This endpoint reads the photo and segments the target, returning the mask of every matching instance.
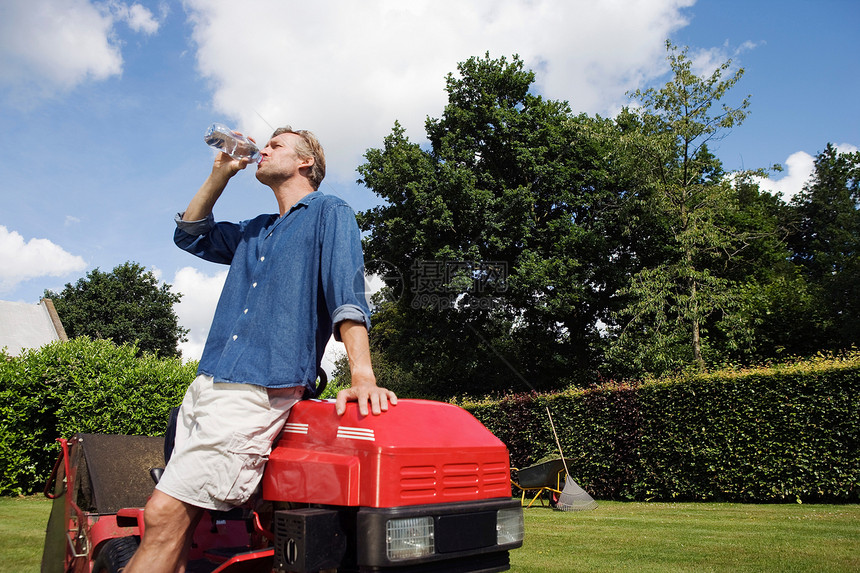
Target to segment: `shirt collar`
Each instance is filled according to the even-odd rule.
[[[282,220],[286,219],[289,215],[300,207],[307,207],[311,201],[323,195],[321,191],[314,191],[307,194],[300,199],[286,212],[281,216],[274,214],[276,220],[276,224]]]
[[[291,208],[291,210],[298,208],[300,206],[308,206],[311,201],[317,198],[323,194],[318,190],[307,194],[296,202]]]

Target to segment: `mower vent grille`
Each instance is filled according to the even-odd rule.
[[[506,464],[499,462],[484,463],[465,463],[413,466],[403,466],[400,470],[400,495],[405,500],[416,498],[437,497],[443,499],[472,499],[480,493],[488,494],[494,492],[501,496],[509,495],[510,488]]]

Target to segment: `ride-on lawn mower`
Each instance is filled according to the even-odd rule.
[[[269,457],[260,491],[249,503],[228,512],[207,512],[195,531],[188,572],[404,572],[487,573],[509,570],[509,551],[523,545],[523,516],[520,501],[511,496],[509,455],[505,446],[468,412],[450,404],[420,400],[402,400],[381,416],[361,416],[353,402],[342,417],[336,414],[333,401],[309,400],[298,403]],[[61,451],[45,493],[55,500],[47,527],[42,573],[119,573],[134,552],[144,529],[143,508],[172,444],[156,437],[79,434],[68,440],[60,439]]]

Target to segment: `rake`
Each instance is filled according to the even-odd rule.
[[[552,430],[565,470],[565,485],[556,503],[555,508],[561,511],[578,511],[591,510],[597,507],[596,501],[586,492],[571,478],[549,408],[546,405],[546,410],[549,418]]]

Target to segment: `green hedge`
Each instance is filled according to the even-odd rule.
[[[170,408],[179,404],[187,387],[194,378],[196,363],[183,363],[178,359],[161,359],[151,355],[136,356],[137,348],[127,345],[117,346],[110,341],[79,338],[66,342],[56,342],[37,350],[27,351],[17,358],[0,354],[0,495],[30,494],[43,488],[57,454],[56,437],[68,438],[78,432],[138,435],[163,435]]]
[[[660,499],[754,501],[860,501],[860,352],[838,359],[824,359],[767,369],[722,372],[705,376],[649,381],[634,385],[606,383],[587,390],[575,390],[553,395],[521,394],[496,401],[461,403],[509,446],[513,465],[521,468],[557,452],[545,408],[549,406],[573,477],[596,497],[639,500]],[[11,357],[0,356],[0,494],[27,494],[42,490],[57,453],[55,438],[82,432],[152,435],[163,434],[169,409],[179,403],[196,370],[196,364],[150,356],[136,357],[137,348],[81,338]]]
[[[860,354],[854,353],[839,359],[821,359],[777,367],[645,382],[636,385],[604,384],[594,388],[551,395],[515,395],[496,401],[461,403],[508,445],[514,467],[525,467],[557,451],[545,408],[549,405],[573,478],[598,498],[644,500],[718,500],[747,502],[802,501],[860,502]]]

